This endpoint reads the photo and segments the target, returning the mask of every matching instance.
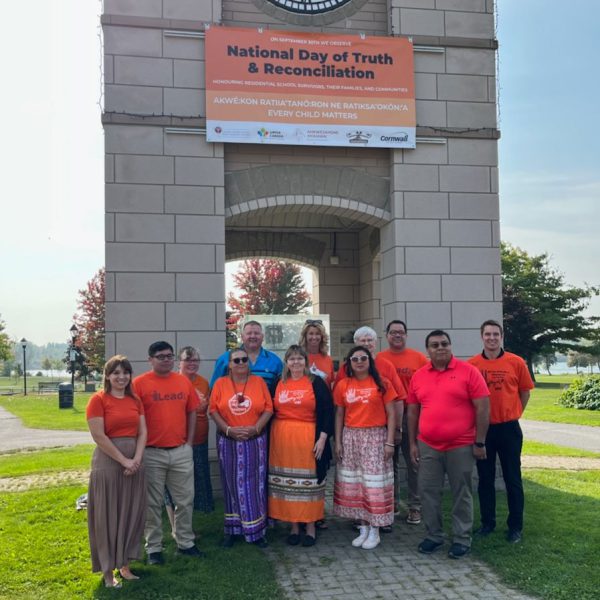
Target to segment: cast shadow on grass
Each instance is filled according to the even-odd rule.
[[[537,470],[527,471],[524,479],[526,500],[524,534],[522,544],[509,545],[504,538],[506,515],[506,499],[503,493],[498,493],[498,515],[496,531],[485,539],[474,539],[474,555],[491,565],[506,583],[530,594],[549,600],[597,600],[600,587],[600,518],[600,471],[561,471]]]

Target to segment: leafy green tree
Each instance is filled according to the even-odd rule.
[[[13,357],[13,343],[10,339],[7,333],[5,333],[5,323],[0,317],[0,361],[7,361]]]
[[[577,348],[579,340],[584,339],[591,333],[595,317],[587,318],[583,313],[593,295],[598,295],[599,291],[597,287],[586,285],[582,287],[570,286],[565,283],[564,275],[551,267],[548,254],[529,255],[526,251],[503,242],[501,249],[502,266],[503,302],[506,348],[524,358],[533,376],[534,357],[556,352],[565,352],[573,348]]]
[[[43,370],[52,371],[53,369],[53,364],[52,360],[48,357],[44,357],[41,363],[41,367]]]
[[[227,302],[234,312],[241,315],[278,314],[296,314],[304,312],[311,304],[310,295],[306,289],[299,266],[289,262],[269,259],[263,260],[254,259],[244,261],[233,277],[236,286],[240,291],[239,298],[230,292]]]

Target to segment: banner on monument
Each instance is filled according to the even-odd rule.
[[[322,34],[212,26],[206,32],[206,94],[207,142],[221,142],[363,147],[414,148],[416,127],[413,54],[412,42],[404,38]]]

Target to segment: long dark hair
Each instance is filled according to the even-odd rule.
[[[369,366],[368,371],[369,375],[374,379],[378,389],[381,393],[385,393],[386,389],[376,368],[373,357],[370,352],[366,347],[358,345],[352,348],[347,355],[345,361],[345,372],[348,377],[353,377],[354,375],[351,358],[356,351],[363,351],[368,357]]]

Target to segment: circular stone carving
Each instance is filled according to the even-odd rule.
[[[341,21],[353,15],[370,0],[252,0],[253,4],[261,11],[283,22],[295,25],[308,26],[322,26]]]

